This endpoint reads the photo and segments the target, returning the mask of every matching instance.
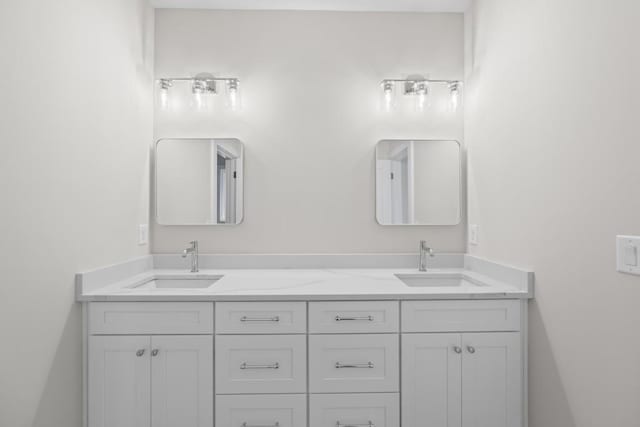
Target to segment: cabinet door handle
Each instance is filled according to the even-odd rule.
[[[472,354],[476,352],[476,349],[472,346],[467,346],[467,351]]]
[[[136,351],[136,356],[139,357],[143,356],[145,352],[145,349],[141,349]]]
[[[279,316],[269,317],[250,317],[244,316],[240,318],[241,323],[242,322],[277,322],[281,321]]]
[[[240,369],[244,370],[249,369],[279,369],[279,366],[280,367],[278,362],[272,364],[256,365],[248,364],[245,362],[240,365]]]
[[[458,354],[462,353],[462,348],[458,346],[454,346],[453,348],[454,352]]]
[[[262,425],[248,424],[247,422],[243,422],[241,426],[242,427],[280,427],[280,425],[278,421],[277,420],[274,424],[268,425]]]
[[[373,321],[374,317],[370,315],[368,316],[364,316],[346,317],[338,315],[334,318],[336,322],[345,321]]]
[[[364,363],[358,364],[345,364],[338,362],[336,362],[335,367],[336,369],[349,368],[374,368],[374,364],[371,362]]]
[[[343,423],[339,421],[336,422],[336,427],[375,427],[375,424],[371,421],[366,422],[368,423]]]
[[[154,357],[158,355],[159,351],[158,349],[153,349],[151,353],[152,357],[153,355]]]

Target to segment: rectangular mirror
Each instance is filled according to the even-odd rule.
[[[461,222],[461,147],[457,141],[449,140],[382,140],[376,146],[376,219],[380,225],[455,225]]]
[[[155,157],[155,173],[156,221],[163,225],[207,225],[240,224],[243,218],[243,145],[238,139],[162,139],[156,142]]]

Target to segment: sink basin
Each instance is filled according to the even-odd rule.
[[[217,278],[155,278],[136,286],[135,289],[159,290],[182,289],[205,289],[211,286],[220,279],[219,277]]]
[[[406,285],[412,287],[468,287],[483,286],[470,281],[460,276],[430,276],[417,274],[413,275],[409,274],[398,274],[395,276]]]

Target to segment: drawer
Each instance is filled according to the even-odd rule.
[[[381,334],[369,334],[367,335],[317,335],[309,337],[309,380],[311,393],[360,392],[394,392],[399,390],[399,335]]]
[[[305,394],[299,395],[225,395],[216,397],[216,426],[225,427],[302,427],[307,425],[307,399]]]
[[[89,304],[89,334],[213,334],[213,303],[207,302],[98,302]]]
[[[306,333],[306,302],[223,302],[216,304],[216,334],[285,334]]]
[[[399,404],[399,395],[395,393],[376,393],[374,394],[342,394],[310,395],[310,427],[400,427]]]
[[[520,300],[493,300],[459,301],[402,301],[402,332],[467,332],[490,331],[520,331]]]
[[[255,335],[233,336],[216,336],[216,358],[215,362],[216,384],[216,390],[217,394],[258,393],[306,393],[306,336],[300,335],[275,335],[267,336]]]
[[[397,301],[351,301],[349,302],[310,302],[309,307],[309,333],[391,333],[399,331],[399,305]]]

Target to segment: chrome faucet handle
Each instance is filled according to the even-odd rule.
[[[421,240],[420,243],[420,247],[421,251],[423,251],[429,254],[429,256],[433,257],[435,256],[432,248],[427,246],[427,244],[425,240]]]
[[[190,245],[188,248],[184,249],[182,253],[182,257],[184,258],[190,253],[197,252],[198,250],[198,241],[196,240],[192,241],[189,241]]]
[[[186,258],[188,254],[191,254],[191,273],[195,273],[199,271],[198,262],[199,252],[197,239],[190,242],[190,247],[183,250],[182,254],[182,258]]]
[[[435,256],[432,248],[428,247],[425,240],[421,240],[419,250],[419,268],[418,266],[419,271],[423,272],[427,271],[427,263],[426,259],[428,254],[431,258]]]

